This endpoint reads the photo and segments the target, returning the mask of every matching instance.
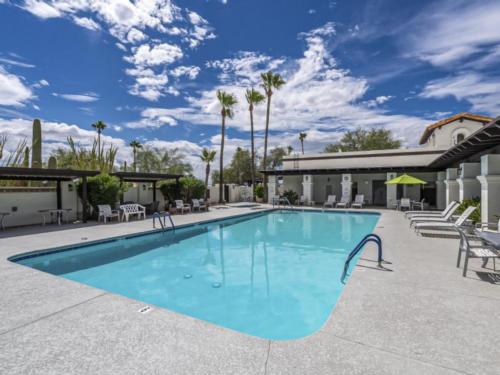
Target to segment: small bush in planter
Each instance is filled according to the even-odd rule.
[[[456,212],[459,214],[463,213],[466,209],[466,208],[470,206],[474,206],[478,208],[470,215],[469,220],[470,220],[474,223],[479,222],[481,222],[481,209],[480,205],[481,201],[479,197],[474,197],[476,198],[468,199],[464,199],[460,204]]]
[[[287,190],[283,192],[283,197],[288,199],[288,200],[292,205],[296,203],[297,202],[299,198],[297,193],[295,191],[291,190]]]
[[[100,174],[93,177],[89,177],[87,181],[87,193],[88,205],[93,208],[93,213],[92,217],[96,219],[98,210],[97,205],[109,205],[113,208],[115,208],[116,203],[119,199],[121,193],[128,188],[127,184],[120,185],[120,181],[117,177],[106,174]],[[81,198],[82,188],[82,183],[80,182],[77,187],[80,198]]]
[[[264,197],[264,187],[261,185],[257,185],[255,188],[255,196],[260,199],[263,199]]]

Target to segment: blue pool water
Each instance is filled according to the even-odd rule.
[[[104,242],[36,256],[17,257],[14,261],[30,267],[197,318],[258,337],[278,340],[295,339],[315,333],[326,322],[340,295],[343,287],[340,278],[346,257],[363,236],[373,231],[379,216],[375,214],[284,211],[263,213],[181,228],[174,232],[154,233]]]

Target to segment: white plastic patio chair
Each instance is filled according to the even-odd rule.
[[[349,206],[351,202],[348,196],[342,196],[341,200],[336,204],[337,209],[338,208],[340,207],[345,208],[349,207]]]
[[[471,245],[469,236],[461,229],[457,227],[457,230],[460,236],[460,243],[458,252],[457,263],[457,267],[459,267],[462,253],[465,252],[464,266],[463,273],[463,277],[466,277],[468,265],[469,258],[480,258],[484,260],[483,265],[484,266],[488,259],[493,259],[493,267],[496,272],[496,264],[495,262],[496,258],[500,258],[500,250],[494,248],[494,247],[482,244],[476,245]]]
[[[328,195],[327,200],[324,202],[323,207],[330,207],[334,208],[337,202],[336,201],[336,195]]]
[[[130,217],[131,216],[136,215],[140,220],[141,216],[144,220],[146,217],[146,208],[143,206],[139,204],[134,203],[132,204],[128,204],[120,205],[120,209],[123,215],[122,220],[128,222]]]
[[[197,210],[199,211],[203,210],[207,211],[208,209],[208,207],[204,204],[201,203],[199,199],[192,199],[193,208],[193,212]]]
[[[405,207],[407,210],[411,210],[411,200],[408,198],[403,198],[400,200],[399,209],[402,211]]]
[[[362,194],[358,194],[355,196],[355,200],[351,205],[352,208],[363,208],[364,202],[364,195]]]
[[[176,210],[181,212],[183,215],[185,211],[190,212],[191,212],[191,206],[188,204],[184,204],[183,200],[175,200]]]
[[[415,201],[411,203],[411,209],[413,210],[420,209],[422,212],[424,208],[425,198],[424,198],[420,201]]]
[[[120,218],[120,211],[118,210],[112,210],[110,205],[98,205],[98,223],[102,218],[104,223],[106,223],[108,219],[112,219],[115,218],[119,221],[121,221]]]

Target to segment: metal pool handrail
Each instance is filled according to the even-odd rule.
[[[356,246],[351,252],[348,257],[344,265],[344,269],[341,278],[341,282],[344,282],[350,262],[354,257],[367,243],[371,241],[376,243],[378,247],[378,267],[382,267],[382,262],[384,261],[382,257],[382,242],[381,238],[377,235],[372,233],[365,236]]]
[[[175,230],[175,226],[169,212],[165,212],[159,213],[161,212],[156,212],[154,213],[153,214],[153,227],[156,228],[156,219],[158,218],[159,221],[163,231],[167,230],[165,225],[166,223],[166,219],[168,216],[172,229]],[[161,220],[163,217],[163,223],[162,220]]]

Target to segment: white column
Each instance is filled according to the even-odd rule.
[[[349,201],[353,200],[352,199],[352,178],[351,174],[342,174],[342,178],[341,182],[342,188],[342,197],[348,197]]]
[[[303,193],[306,203],[310,203],[313,199],[313,190],[314,184],[312,175],[303,175],[303,183],[302,181],[303,189]]]
[[[447,205],[452,201],[460,201],[459,192],[459,186],[457,180],[457,173],[458,169],[456,168],[448,168],[446,171],[446,178],[445,182],[446,188],[446,205]]]
[[[481,175],[477,177],[481,185],[481,221],[486,222],[498,222],[498,215],[500,215],[500,155],[483,155],[481,158]]]
[[[268,176],[268,203],[272,203],[272,198],[276,195],[277,187],[277,177],[275,176]]]
[[[397,199],[397,185],[386,185],[387,192],[386,196],[387,200],[387,208],[392,208],[395,206]],[[390,172],[392,173],[387,173],[387,181],[391,180],[396,177],[397,177],[397,173],[396,173]]]
[[[481,191],[481,183],[477,180],[477,176],[481,174],[481,163],[461,163],[459,171],[459,177],[457,181],[459,185],[459,198],[461,202],[465,199],[480,197]]]
[[[446,206],[446,185],[445,187],[446,172],[442,171],[437,173],[436,190],[436,208],[443,210]]]

